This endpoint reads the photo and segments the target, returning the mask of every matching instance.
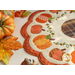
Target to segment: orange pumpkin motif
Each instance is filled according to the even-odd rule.
[[[72,10],[65,10],[68,11],[74,11]]]
[[[14,19],[9,16],[5,15],[0,12],[0,38],[1,40],[4,36],[8,36],[11,35],[14,31],[15,26],[14,23]]]
[[[33,25],[31,28],[31,33],[36,34],[40,33],[42,28],[42,26],[40,25]]]
[[[61,11],[62,10],[48,10],[53,13],[57,13]]]
[[[49,53],[49,56],[53,58],[54,59],[61,61],[62,61],[62,55],[66,52],[64,52],[61,50],[57,48],[52,49]]]
[[[38,22],[41,23],[45,23],[49,20],[47,19],[53,17],[49,14],[45,13],[41,14],[36,18],[37,23]]]
[[[71,54],[72,58],[71,60],[75,65],[75,49]]]
[[[45,49],[51,46],[52,44],[52,42],[48,39],[44,38],[47,36],[45,35],[38,35],[40,36],[36,36],[33,40],[33,41],[37,48],[41,49]]]

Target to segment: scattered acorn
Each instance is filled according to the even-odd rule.
[[[25,58],[23,62],[22,61],[21,65],[39,65],[39,62],[34,60],[35,59],[30,60],[32,59]]]
[[[26,58],[25,58],[24,62],[25,61],[27,65],[31,65],[31,63],[30,59]]]

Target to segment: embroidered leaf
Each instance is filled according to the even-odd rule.
[[[54,35],[54,33],[51,34]]]
[[[61,42],[60,45],[62,46]]]
[[[72,47],[72,44],[69,45]]]
[[[50,24],[45,24],[48,26]]]
[[[75,13],[75,10],[72,11]]]
[[[46,39],[50,39],[51,37],[50,33],[49,35],[46,36]]]
[[[65,44],[65,43],[66,42],[62,43]]]
[[[55,18],[50,17],[52,18],[48,18],[48,20],[53,20]]]
[[[59,42],[56,43],[59,44]]]
[[[7,37],[0,40],[0,61],[2,61],[7,65],[9,62],[11,55],[14,54],[11,50],[11,49],[16,50],[21,49],[19,48],[23,48],[23,47],[19,41],[15,41],[19,38],[12,36],[8,37]]]

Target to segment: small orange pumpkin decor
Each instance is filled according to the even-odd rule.
[[[41,49],[45,49],[51,46],[52,45],[52,41],[51,43],[50,39],[46,39],[46,35],[38,35],[40,36],[36,36],[33,40],[33,41],[37,48]]]
[[[57,48],[52,49],[49,53],[49,56],[53,58],[54,59],[61,61],[62,61],[62,55],[66,52],[64,52],[61,50]]]
[[[12,18],[14,18],[15,14],[14,10],[0,10],[0,12],[11,17]]]
[[[71,60],[75,65],[75,49],[71,54],[72,58]]]
[[[49,20],[47,19],[52,17],[50,14],[44,13],[40,15],[36,18],[36,21],[40,23],[44,23],[48,21]]]
[[[65,10],[68,11],[74,11],[72,10]]]
[[[40,25],[33,25],[31,28],[31,33],[36,34],[40,33],[42,29],[42,26]]]
[[[9,16],[5,15],[0,12],[0,38],[1,40],[4,36],[8,36],[11,35],[14,31],[15,26],[14,23],[14,19]]]
[[[61,11],[62,10],[48,10],[53,13],[57,13]]]

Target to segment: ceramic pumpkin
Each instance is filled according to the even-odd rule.
[[[9,16],[5,15],[0,12],[0,38],[1,40],[4,36],[8,36],[11,35],[14,31],[15,26],[14,23],[14,19]]]
[[[14,10],[0,10],[0,12],[11,17],[12,18],[14,18],[15,14]]]

